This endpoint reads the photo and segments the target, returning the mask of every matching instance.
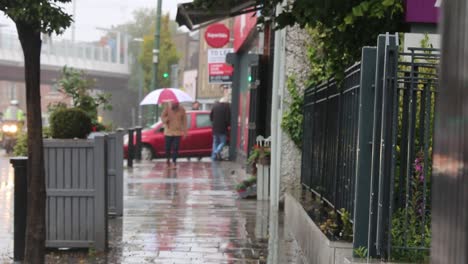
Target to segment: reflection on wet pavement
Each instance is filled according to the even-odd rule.
[[[46,257],[46,263],[266,263],[269,244],[267,235],[269,222],[268,215],[269,202],[250,200],[238,200],[234,187],[239,180],[235,174],[231,174],[229,168],[208,162],[181,162],[176,170],[167,170],[164,162],[137,163],[132,170],[126,170],[124,182],[124,217],[110,218],[109,229],[109,251],[103,254],[92,250],[50,251]],[[0,200],[1,215],[0,236],[0,263],[12,263],[13,237],[12,207],[13,203],[13,176],[8,159],[0,159]]]
[[[14,183],[13,170],[9,163],[9,162],[0,149],[0,263],[8,263],[12,261],[13,249],[13,199]]]
[[[167,263],[266,263],[268,242],[266,238],[268,221],[268,203],[253,200],[247,201],[239,201],[234,191],[235,179],[216,164],[200,162],[198,163],[180,163],[178,170],[167,170],[164,163],[155,163],[150,173],[134,171],[133,175],[127,178],[125,208],[123,223],[123,236],[122,263],[144,263],[148,262]]]

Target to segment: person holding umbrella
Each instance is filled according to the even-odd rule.
[[[180,141],[182,136],[186,137],[187,133],[187,123],[186,110],[178,103],[185,102],[194,102],[190,95],[179,89],[175,88],[161,88],[148,93],[140,103],[140,105],[144,105],[165,104],[165,107],[161,116],[161,119],[164,124],[165,145],[165,149],[168,167],[174,169],[175,169],[178,156],[178,152]],[[171,166],[171,156],[173,164]]]
[[[161,116],[161,119],[165,127],[164,131],[165,139],[165,148],[167,163],[168,167],[172,169],[176,169],[177,160],[178,156],[178,152],[180,141],[182,136],[186,137],[187,133],[187,123],[186,112],[183,106],[182,106],[176,101],[172,102],[169,102],[165,107]],[[170,161],[172,156],[172,166]]]

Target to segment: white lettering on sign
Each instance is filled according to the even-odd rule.
[[[208,63],[224,63],[226,60],[226,55],[233,52],[233,49],[231,48],[227,48],[229,49],[208,49]]]
[[[226,64],[226,58],[227,54],[233,52],[233,48],[227,48],[225,49],[208,49],[207,52],[208,57],[207,59],[208,65],[208,69],[209,83],[231,83],[232,79],[233,69],[231,65]]]
[[[224,39],[229,37],[228,36],[226,33],[207,33],[207,37],[212,38],[220,38]]]

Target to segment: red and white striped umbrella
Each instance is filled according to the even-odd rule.
[[[194,100],[193,99],[190,95],[183,91],[179,89],[175,88],[162,88],[151,92],[140,102],[140,105],[151,105],[160,104],[166,102],[191,102]]]

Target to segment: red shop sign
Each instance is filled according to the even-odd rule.
[[[208,27],[205,32],[205,39],[208,45],[214,48],[220,48],[224,46],[229,42],[230,36],[230,30],[223,24],[217,23],[219,24],[213,24]]]

